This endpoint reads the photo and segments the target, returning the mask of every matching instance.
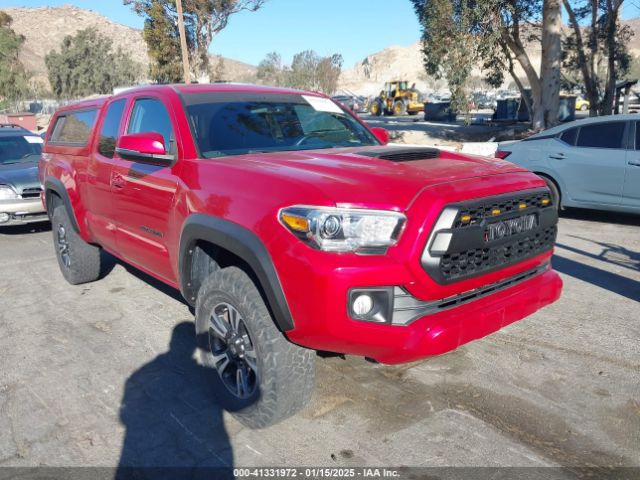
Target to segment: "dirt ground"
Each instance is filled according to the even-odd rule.
[[[468,344],[449,354],[413,364],[394,367],[376,365],[359,358],[318,358],[317,387],[311,403],[302,413],[274,427],[259,431],[247,430],[219,406],[208,378],[193,361],[192,314],[175,291],[112,259],[109,273],[97,283],[76,287],[66,284],[59,273],[48,227],[0,229],[0,250],[3,254],[3,274],[0,283],[0,466],[106,466],[130,465],[177,466],[400,466],[567,467],[569,472],[591,466],[599,468],[597,478],[607,478],[608,467],[640,467],[640,218],[590,212],[568,212],[562,217],[554,265],[566,284],[559,302],[484,339]]]

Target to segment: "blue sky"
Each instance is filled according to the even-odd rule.
[[[262,9],[256,12],[242,12],[234,16],[225,30],[214,39],[211,49],[214,53],[256,65],[271,51],[279,52],[285,62],[289,62],[295,53],[311,48],[323,55],[342,53],[346,67],[350,67],[368,55],[391,45],[408,45],[418,40],[420,33],[418,24],[410,0],[267,0]],[[96,11],[116,22],[142,29],[142,20],[119,0],[0,0],[0,7],[14,7],[57,6],[69,4]]]
[[[391,45],[407,45],[416,41],[421,33],[410,0],[267,0],[265,6],[257,12],[243,12],[234,16],[225,30],[215,38],[211,47],[212,52],[231,58],[256,65],[271,51],[279,52],[285,62],[289,62],[294,54],[303,50],[312,49],[323,55],[342,53],[347,69],[368,55]],[[56,6],[71,4],[96,11],[116,22],[142,29],[142,20],[119,0],[0,0],[0,7],[34,6]],[[627,0],[623,13],[624,19],[640,15],[637,0]]]

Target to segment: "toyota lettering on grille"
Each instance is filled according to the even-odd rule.
[[[538,220],[536,214],[531,214],[494,223],[488,225],[485,231],[485,242],[490,242],[510,237],[514,235],[530,231],[534,229],[538,226]]]

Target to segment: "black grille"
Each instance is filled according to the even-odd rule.
[[[467,208],[461,209],[455,221],[453,228],[463,228],[479,224],[485,219],[495,217],[494,211],[499,211],[498,215],[502,216],[517,212],[526,212],[532,209],[538,210],[552,207],[550,194],[546,192],[541,192],[517,197],[505,198],[500,199],[493,202],[484,202],[479,204],[471,205]],[[471,219],[465,222],[461,219],[467,215]],[[544,199],[548,202],[546,204],[542,203]],[[525,208],[520,208],[521,205],[525,205]]]
[[[472,249],[452,254],[443,255],[440,265],[440,270],[443,277],[448,281],[476,275],[509,264],[532,257],[553,248],[557,231],[556,225],[542,231],[534,232],[526,236],[498,246]]]
[[[28,189],[24,189],[21,194],[21,197],[24,199],[38,198],[39,197],[42,190],[39,188],[30,188]]]
[[[396,162],[416,161],[430,159],[438,158],[440,154],[440,150],[432,148],[389,148],[387,149],[379,149],[368,151],[358,152],[358,155],[366,156]]]
[[[425,247],[421,261],[424,268],[437,283],[446,284],[486,274],[527,260],[553,249],[557,233],[558,214],[556,209],[551,203],[550,192],[546,189],[536,189],[450,205],[444,211],[430,237],[429,242]]]

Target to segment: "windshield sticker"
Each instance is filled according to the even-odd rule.
[[[40,144],[44,143],[43,139],[41,137],[37,136],[24,136],[25,140],[29,143],[34,144]]]
[[[319,97],[302,95],[303,99],[313,107],[316,111],[342,114],[344,113],[340,107],[328,98]]]

